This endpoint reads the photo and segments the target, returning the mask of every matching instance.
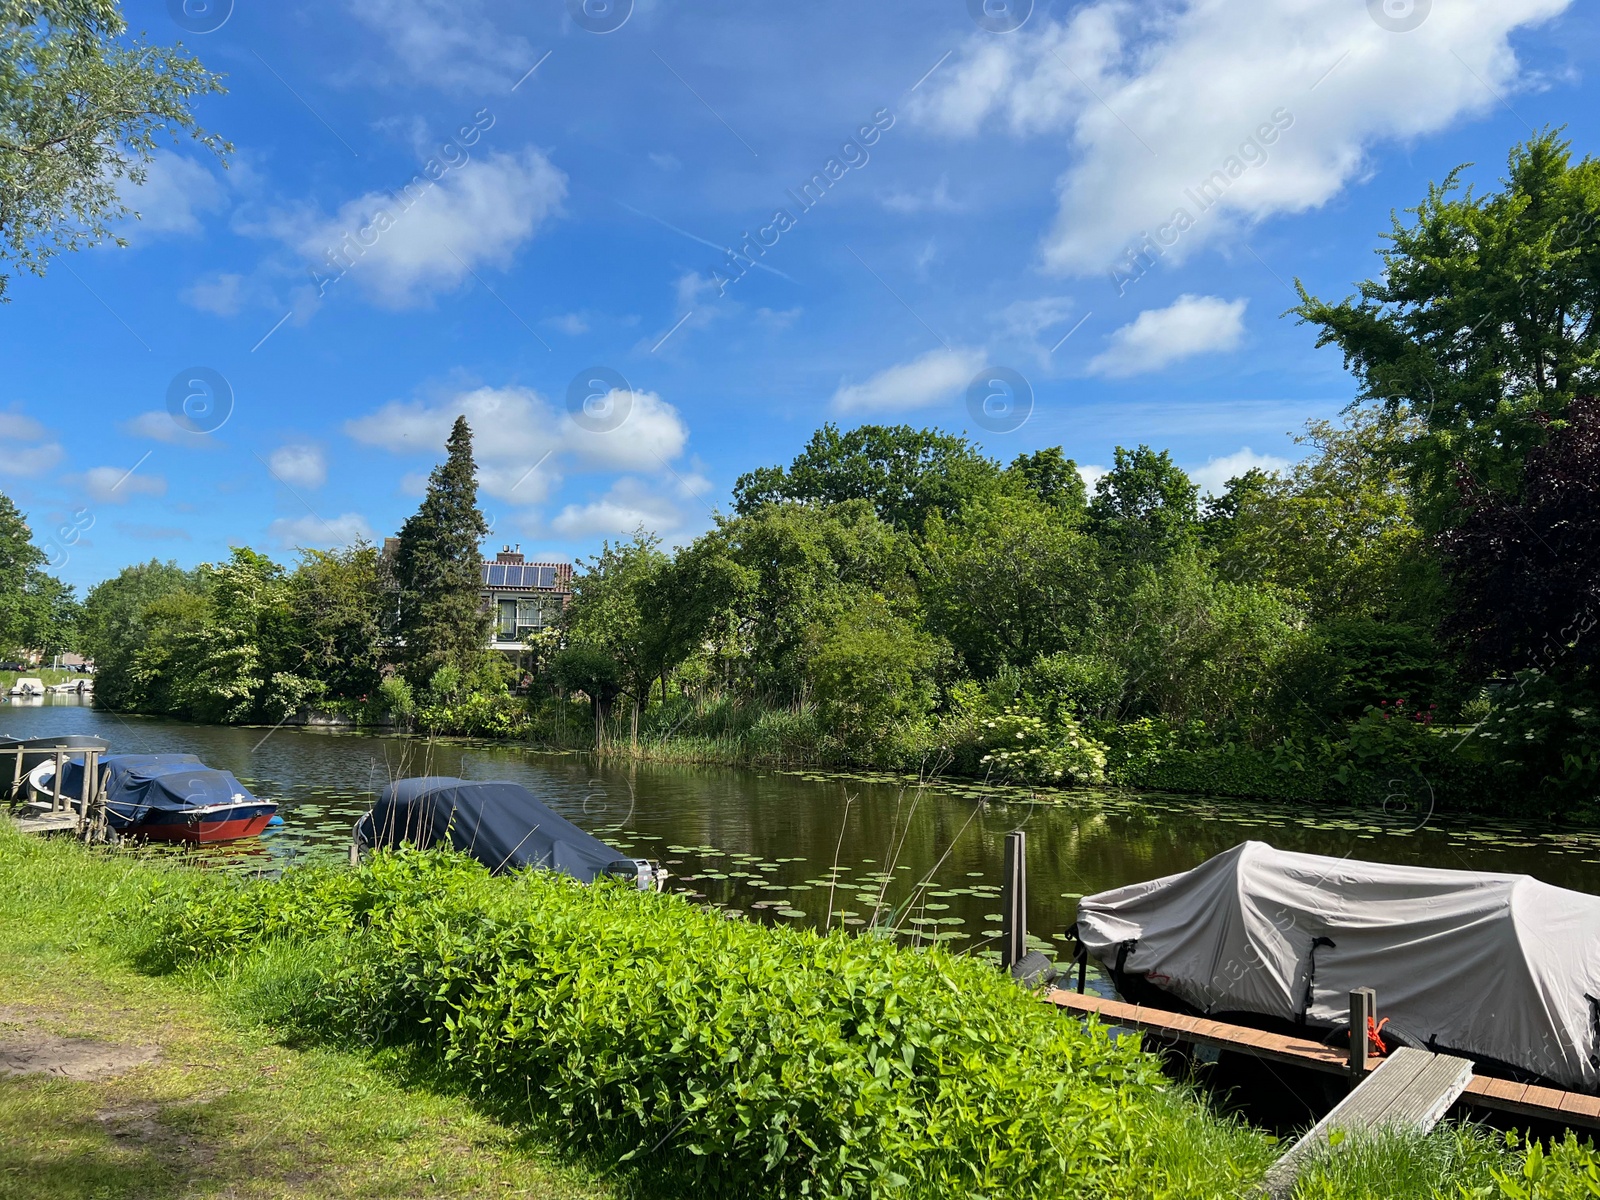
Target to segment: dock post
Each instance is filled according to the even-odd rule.
[[[26,780],[23,772],[24,756],[23,747],[20,742],[15,749],[16,760],[15,765],[15,776],[11,786],[9,799],[14,803],[26,798]]]
[[[1008,971],[1026,955],[1027,896],[1026,875],[1026,834],[1021,829],[1006,834],[1004,856],[1004,872],[1002,884],[1002,931],[1001,968]]]
[[[1352,1090],[1364,1080],[1371,1069],[1370,1045],[1368,1039],[1368,1030],[1376,1019],[1375,989],[1364,987],[1352,990],[1349,994],[1349,1022],[1350,1044],[1349,1065],[1350,1085]]]
[[[53,792],[51,812],[55,813],[61,810],[63,801],[62,786],[66,754],[64,749],[58,748],[55,753],[55,771],[52,782]]]

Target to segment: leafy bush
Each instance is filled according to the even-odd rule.
[[[999,717],[986,722],[986,753],[981,760],[1000,781],[1062,785],[1091,785],[1105,782],[1106,748],[1089,736],[1071,713],[1061,712],[1053,722],[1012,707]]]
[[[376,689],[370,705],[377,716],[397,720],[403,720],[412,716],[417,708],[410,684],[399,674],[384,677]]]
[[[617,886],[583,887],[549,872],[497,879],[458,855],[406,851],[375,857],[357,871],[293,870],[276,883],[215,881],[154,897],[158,961],[213,970],[216,960],[277,939],[321,939],[335,954],[294,1000],[294,1018],[309,1034],[416,1047],[508,1119],[538,1118],[596,1155],[637,1165],[679,1191],[712,1197],[787,1196],[1218,1196],[1237,1193],[1258,1176],[1272,1150],[1267,1139],[1215,1118],[1169,1086],[1136,1042],[1066,1019],[990,967],[937,950],[917,953],[884,940],[754,926],[666,897]]]

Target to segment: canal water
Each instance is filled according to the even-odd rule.
[[[955,780],[926,782],[911,776],[614,764],[509,745],[300,730],[206,726],[100,712],[70,697],[0,704],[0,734],[23,737],[85,732],[103,737],[119,752],[189,752],[238,776],[255,794],[277,801],[284,823],[255,840],[187,851],[153,847],[141,852],[185,855],[221,869],[271,874],[295,862],[345,859],[352,825],[390,779],[425,773],[521,782],[569,819],[629,853],[665,862],[675,891],[760,921],[817,927],[892,922],[907,940],[993,954],[999,935],[999,886],[1005,833],[1018,827],[1028,831],[1029,931],[1039,947],[1061,957],[1079,896],[1187,869],[1248,838],[1319,854],[1428,866],[1528,873],[1562,887],[1600,893],[1600,832],[1518,828],[1514,823],[1473,820],[1435,807],[1425,779],[1397,780],[1383,810],[1106,791],[1057,794],[1055,803],[1029,803],[1021,795]]]

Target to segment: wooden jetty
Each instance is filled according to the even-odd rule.
[[[98,840],[106,835],[104,778],[100,766],[100,750],[57,745],[54,749],[19,744],[2,752],[15,755],[13,782],[3,810],[20,832],[34,834],[71,833],[89,840]],[[23,771],[24,755],[37,756],[41,754],[54,755],[54,785],[49,799],[28,800],[28,781]],[[64,770],[68,759],[82,755],[84,770],[79,796],[74,797],[63,793]]]
[[[1336,1074],[1350,1074],[1354,1083],[1373,1077],[1376,1067],[1391,1059],[1368,1060],[1364,1009],[1355,1008],[1363,1035],[1350,1039],[1357,1050],[1354,1064],[1348,1051],[1310,1039],[1289,1036],[1066,990],[1051,989],[1045,998],[1063,1010],[1085,1016],[1097,1016],[1108,1024],[1129,1027],[1173,1041],[1208,1046],[1271,1061]],[[1578,1128],[1600,1129],[1600,1097],[1472,1074],[1454,1102]]]

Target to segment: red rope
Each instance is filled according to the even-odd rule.
[[[1374,1022],[1373,1018],[1368,1017],[1366,1030],[1370,1051],[1376,1056],[1383,1056],[1387,1054],[1388,1048],[1381,1036],[1382,1028],[1389,1022],[1389,1018],[1385,1018],[1380,1022]]]

